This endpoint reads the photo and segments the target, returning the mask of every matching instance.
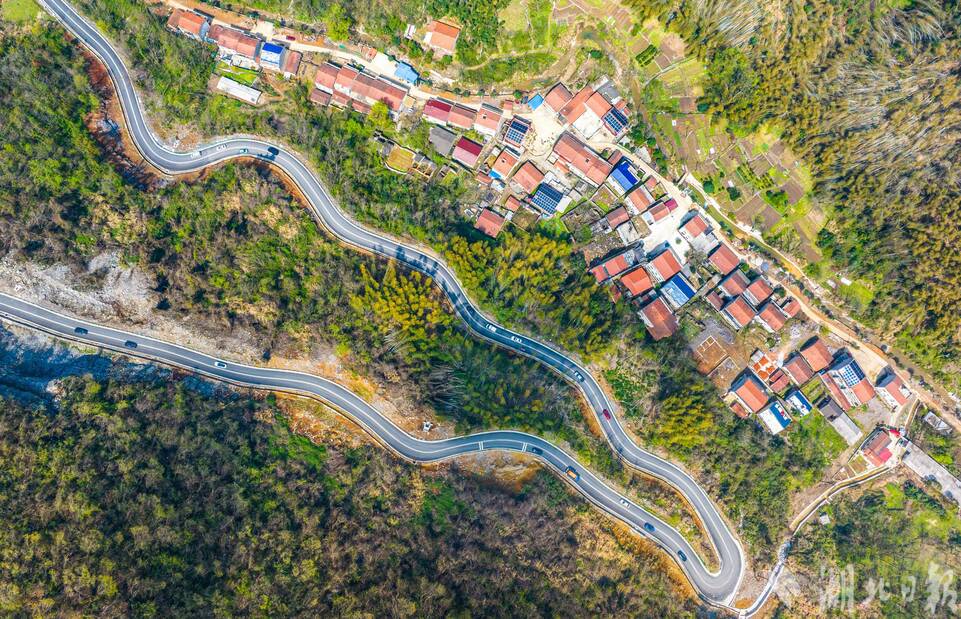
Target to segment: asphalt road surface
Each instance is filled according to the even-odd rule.
[[[619,496],[588,472],[577,466],[572,458],[539,438],[515,432],[498,432],[440,442],[420,442],[389,424],[382,416],[344,388],[314,377],[257,368],[242,368],[241,374],[212,367],[208,357],[160,342],[145,343],[144,353],[181,366],[181,359],[197,360],[205,373],[256,387],[285,389],[307,387],[349,413],[400,454],[418,461],[429,461],[479,449],[481,444],[519,450],[526,444],[544,448],[544,460],[563,473],[566,466],[576,466],[582,475],[573,484],[599,506],[642,531],[643,522],[653,522],[656,530],[652,536],[674,557],[704,599],[725,605],[734,597],[743,573],[744,560],[740,546],[708,496],[687,473],[675,465],[636,446],[621,427],[614,408],[593,376],[571,357],[536,340],[507,329],[489,320],[472,304],[458,280],[443,262],[420,250],[367,229],[348,218],[335,203],[317,176],[293,153],[281,145],[245,136],[231,137],[188,152],[176,152],[163,145],[148,126],[142,106],[123,61],[107,39],[64,0],[42,0],[44,7],[105,63],[114,84],[132,139],[147,161],[170,174],[189,173],[232,158],[255,157],[277,166],[299,187],[316,216],[329,231],[345,243],[396,260],[433,277],[459,315],[475,333],[499,345],[542,362],[577,386],[591,406],[612,448],[630,466],[668,482],[684,495],[703,523],[720,558],[720,570],[711,574],[679,533],[633,506],[620,505]],[[117,345],[116,335],[109,336],[114,339],[98,343]]]

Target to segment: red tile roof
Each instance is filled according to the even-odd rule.
[[[880,430],[875,433],[866,443],[863,448],[863,452],[866,458],[875,466],[880,466],[889,460],[892,454],[889,448],[891,441],[891,437],[887,432]]]
[[[739,296],[730,302],[724,307],[724,311],[734,322],[739,328],[743,327],[749,323],[753,318],[755,313],[748,302],[741,296]]]
[[[745,419],[749,417],[750,413],[740,402],[736,401],[732,401],[731,404],[732,411],[740,418]]]
[[[207,36],[221,47],[238,54],[255,59],[259,45],[259,40],[234,29],[224,27],[218,24],[214,24],[210,29]]]
[[[506,200],[504,205],[506,209],[512,212],[518,211],[522,204],[520,200],[514,195],[509,195]]]
[[[580,172],[594,184],[599,185],[605,181],[613,166],[593,152],[588,146],[566,131],[558,140],[554,147],[553,152]]]
[[[789,386],[791,381],[787,375],[780,370],[776,370],[771,375],[768,380],[771,390],[776,393],[781,393]]]
[[[452,107],[450,103],[437,99],[431,99],[425,104],[424,111],[424,115],[430,118],[446,123],[449,117]]]
[[[591,274],[594,276],[598,283],[602,283],[608,279],[617,275],[628,269],[631,265],[622,253],[611,258],[600,264],[590,269]]]
[[[530,161],[526,161],[517,171],[511,179],[520,186],[528,194],[533,193],[544,178],[544,174]]]
[[[427,34],[424,41],[430,46],[452,55],[456,47],[456,42],[459,36],[460,28],[444,22],[434,20],[427,26]]]
[[[814,373],[809,363],[800,354],[794,354],[783,364],[783,368],[798,386],[805,384],[813,377]]]
[[[606,218],[611,228],[616,228],[622,224],[630,220],[630,217],[625,207],[621,206],[613,210],[606,215]]]
[[[797,299],[790,297],[782,304],[781,308],[784,313],[790,318],[797,316],[801,311],[801,305]]]
[[[650,176],[644,181],[644,185],[649,191],[653,192],[657,188],[658,184],[657,180],[654,176]]]
[[[768,394],[758,379],[752,373],[746,372],[738,382],[741,382],[733,391],[740,399],[752,412],[756,413],[763,409],[769,399]]]
[[[318,89],[314,88],[311,92],[309,97],[311,102],[324,106],[329,105],[332,96],[328,93]]]
[[[709,261],[722,275],[726,275],[733,271],[739,264],[740,260],[731,248],[722,242],[709,256]]]
[[[626,199],[636,208],[638,212],[642,212],[653,203],[653,198],[644,186],[639,186],[629,193],[627,194]]]
[[[773,289],[763,276],[759,276],[749,284],[745,292],[745,296],[752,301],[755,306],[759,306],[773,294]]]
[[[650,267],[656,271],[660,276],[662,281],[666,281],[681,271],[681,266],[672,249],[669,248],[662,252],[649,262]]]
[[[667,208],[671,211],[674,211],[679,205],[675,199],[671,198],[664,202],[664,203]]]
[[[483,133],[485,129],[489,133],[496,133],[502,119],[503,114],[501,110],[487,105],[482,105],[476,115],[474,127]]]
[[[782,328],[788,319],[774,302],[770,301],[763,305],[758,313],[758,318],[764,322],[769,328],[776,332]]]
[[[883,390],[890,395],[899,406],[903,405],[908,401],[909,397],[902,392],[901,389],[904,384],[900,377],[892,372],[889,379],[886,379],[886,382],[879,383],[879,388]]]
[[[545,102],[549,108],[556,112],[560,112],[563,107],[572,99],[572,94],[563,83],[557,83],[547,94],[545,97]]]
[[[829,366],[833,357],[822,340],[817,338],[799,351],[800,353],[809,364],[811,368],[814,372],[819,372]]]
[[[711,290],[706,296],[707,301],[715,308],[713,309],[720,311],[722,308],[724,303],[721,297],[716,290]]]
[[[707,231],[709,227],[706,221],[699,213],[695,213],[694,216],[687,220],[681,227],[681,229],[692,238],[696,238]]]
[[[284,60],[283,71],[284,73],[288,73],[292,75],[296,75],[299,69],[302,59],[302,53],[294,50],[287,50]]]
[[[664,301],[662,297],[658,297],[641,309],[642,316],[648,331],[654,340],[659,340],[671,336],[677,331],[678,325],[675,315],[670,309]]]
[[[747,288],[749,281],[746,275],[741,270],[734,270],[720,282],[719,287],[726,295],[731,297],[739,295]]]
[[[586,104],[589,109],[601,119],[612,107],[610,103],[598,92],[594,92],[587,100]]]
[[[472,109],[458,104],[454,104],[451,109],[447,121],[451,125],[467,130],[473,127],[476,116],[476,112]]]
[[[838,385],[828,373],[824,373],[819,375],[823,383],[831,393],[832,397],[842,410],[846,412],[850,410],[853,406],[844,395]]]
[[[869,380],[864,378],[852,388],[854,394],[858,399],[860,403],[866,403],[875,397],[875,391]]]
[[[652,289],[653,287],[650,277],[643,267],[638,267],[624,274],[620,279],[622,283],[627,289],[632,296],[638,296]]]
[[[651,220],[656,223],[669,215],[670,211],[666,205],[662,201],[650,207],[647,211],[647,213]]]
[[[518,161],[518,156],[512,151],[507,148],[503,149],[491,169],[503,178],[507,178],[510,174],[510,172],[517,163]]]
[[[167,22],[168,27],[192,34],[199,37],[203,26],[207,21],[205,18],[198,14],[180,9],[174,9]]]
[[[502,228],[506,220],[498,214],[488,209],[484,209],[475,223],[475,228],[492,237],[496,237]]]
[[[483,148],[481,145],[465,137],[461,137],[456,143],[452,156],[453,159],[460,162],[469,167],[473,167],[476,163]]]
[[[339,91],[334,91],[331,96],[331,101],[334,105],[342,107],[346,106],[350,103],[351,99],[345,94]]]
[[[340,68],[339,66],[326,62],[319,66],[315,76],[315,85],[318,87],[323,88],[329,91],[333,91]]]
[[[594,92],[590,87],[585,86],[563,107],[559,113],[564,118],[567,123],[573,123],[583,114],[586,109],[585,105],[587,101]]]

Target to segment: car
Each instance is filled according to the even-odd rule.
[[[574,372],[574,375],[577,381],[579,382],[583,382],[584,378],[579,372]]]
[[[523,343],[523,342],[520,337],[515,336],[511,336],[511,340],[516,343],[519,344]]]
[[[686,555],[682,550],[678,550],[677,553],[681,561],[687,561],[687,559]]]
[[[190,159],[195,159],[199,158],[203,155],[203,151],[199,150],[190,154]]]
[[[566,475],[575,481],[579,480],[579,473],[572,466],[568,466],[565,471]]]
[[[625,507],[629,507],[630,505],[628,501],[626,499],[622,498],[619,501],[621,505]]]
[[[653,533],[655,530],[654,526],[650,523],[649,522],[645,522],[643,526],[644,529],[649,532]]]
[[[279,149],[275,147],[269,147],[268,146],[267,151],[270,156],[275,157],[279,154]]]
[[[246,148],[244,148],[240,150],[241,154],[246,154],[248,153],[248,149]]]
[[[136,349],[138,345],[137,343],[131,340],[128,340],[124,342],[124,346],[130,349]]]
[[[543,453],[542,449],[538,447],[532,446],[530,448],[530,452],[536,455],[542,455]]]
[[[215,361],[214,365],[219,368],[225,368],[227,367],[226,363],[225,363],[221,361]]]
[[[217,145],[215,149],[217,151],[222,151],[226,149],[226,145],[222,144],[218,145]]]
[[[610,420],[612,419],[612,416],[608,409],[603,409],[602,413],[605,419]]]
[[[496,333],[497,331],[497,327],[492,324],[487,324],[486,328],[493,333]]]
[[[295,41],[296,39],[294,36],[290,35],[286,35],[286,40],[291,41]]]
[[[74,329],[74,333],[78,335],[87,335],[89,331],[85,328],[81,327],[77,327]]]

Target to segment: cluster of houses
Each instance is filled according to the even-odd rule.
[[[302,59],[301,52],[290,49],[286,42],[266,41],[251,33],[219,24],[213,24],[210,17],[201,13],[177,8],[172,11],[167,22],[167,27],[173,31],[195,39],[204,43],[211,43],[217,46],[219,59],[234,67],[257,70],[263,69],[279,73],[288,79],[298,74]],[[227,94],[253,104],[258,104],[261,92],[226,76],[221,76],[216,87]]]
[[[379,102],[386,106],[390,115],[396,118],[405,108],[410,109],[408,94],[409,87],[401,81],[367,73],[363,69],[349,65],[342,65],[329,61],[318,66],[314,80],[314,87],[310,95],[310,100],[319,105],[332,105],[344,108],[348,107],[363,114],[369,113],[373,105]]]
[[[750,365],[731,383],[728,402],[735,414],[745,419],[754,414],[774,434],[778,434],[790,424],[791,418],[786,409],[790,408],[798,417],[804,417],[816,408],[849,445],[854,445],[862,435],[860,428],[847,414],[857,406],[865,405],[877,395],[884,403],[895,411],[908,402],[912,394],[900,378],[888,367],[873,384],[848,350],[842,349],[832,352],[820,337],[815,337],[788,356],[784,362],[777,366],[764,352],[757,350],[752,357]],[[815,405],[808,397],[822,393]],[[821,383],[822,389],[814,381]]]

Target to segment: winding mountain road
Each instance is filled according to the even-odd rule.
[[[700,595],[714,604],[727,605],[733,599],[743,574],[744,558],[740,545],[703,489],[681,468],[636,446],[619,423],[613,406],[593,376],[573,358],[534,339],[509,330],[488,319],[471,302],[457,278],[445,264],[425,252],[365,228],[347,217],[333,200],[320,180],[299,157],[281,145],[243,136],[227,138],[189,152],[176,152],[163,145],[147,124],[143,108],[123,61],[107,39],[65,0],[42,0],[42,5],[105,64],[114,84],[131,138],[147,162],[172,175],[188,173],[237,157],[255,157],[275,165],[296,184],[323,225],[343,243],[395,260],[431,276],[447,296],[454,309],[474,333],[505,348],[536,359],[562,375],[582,392],[612,447],[629,466],[672,484],[696,511],[718,553],[720,568],[712,574],[680,533],[622,497],[560,449],[536,436],[514,431],[495,431],[439,441],[422,441],[403,432],[363,400],[340,385],[308,374],[224,363],[187,348],[83,322],[0,294],[0,311],[12,319],[52,333],[172,364],[245,386],[308,393],[332,404],[401,456],[417,462],[430,462],[480,450],[497,449],[531,452],[564,477],[596,505],[660,545],[675,559]],[[578,472],[577,479],[564,474],[570,466]],[[123,345],[128,341],[137,343],[136,350]],[[87,333],[74,332],[78,325]]]

